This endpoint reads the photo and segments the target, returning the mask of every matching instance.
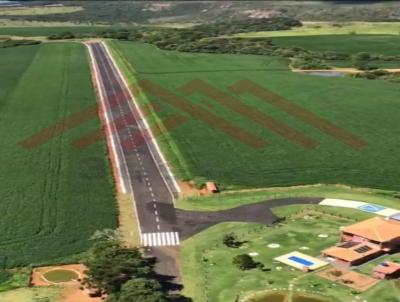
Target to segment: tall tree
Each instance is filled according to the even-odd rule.
[[[118,301],[119,302],[165,302],[168,300],[164,297],[167,295],[163,292],[161,284],[158,281],[150,279],[142,278],[137,278],[131,280],[127,282],[122,286]]]
[[[109,233],[105,233],[94,245],[89,252],[89,255],[84,262],[88,269],[86,273],[87,277],[85,281],[92,287],[100,289],[110,294],[119,291],[124,283],[133,278],[147,277],[151,274],[153,267],[152,263],[148,260],[143,258],[141,252],[136,248],[129,248],[123,247],[117,235],[111,237]]]

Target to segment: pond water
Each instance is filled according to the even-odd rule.
[[[328,70],[326,71],[320,71],[304,72],[305,73],[311,75],[317,76],[330,77],[344,77],[346,74],[342,72],[338,71]]]
[[[44,278],[49,281],[55,283],[61,283],[70,281],[75,280],[79,278],[79,276],[76,272],[72,270],[62,269],[56,269],[47,272],[43,274]]]
[[[256,300],[253,301],[255,302],[285,302],[286,296],[287,295],[279,293],[275,293],[273,294],[269,294],[263,297]]]
[[[286,298],[287,294],[277,293],[271,293],[273,294],[268,294],[263,297],[261,297],[256,300],[252,300],[252,301],[257,302],[287,302]],[[301,295],[295,295],[292,300],[291,302],[328,302],[328,301],[313,297],[309,297]]]

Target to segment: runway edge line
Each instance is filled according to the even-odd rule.
[[[106,135],[106,139],[109,151],[110,161],[111,159],[112,164],[111,164],[115,180],[117,184],[117,188],[119,188],[121,193],[126,194],[128,193],[123,179],[121,169],[119,156],[117,151],[111,129],[110,128],[111,124],[107,115],[107,110],[104,103],[105,102],[104,97],[102,91],[102,86],[99,79],[97,67],[97,63],[95,61],[92,49],[88,43],[85,43],[86,48],[87,47],[90,59],[90,67],[92,71],[92,75],[93,83],[99,102],[99,116],[102,121]],[[133,202],[134,212],[138,213],[135,200],[134,201],[133,190],[130,194],[132,198]],[[136,218],[136,222],[140,236],[141,237],[142,232],[139,220]],[[140,238],[140,242],[143,240]]]
[[[122,81],[130,97],[135,108],[139,115],[141,120],[145,126],[145,129],[142,129],[144,133],[148,133],[151,138],[151,143],[154,147],[161,161],[167,172],[169,177],[172,181],[172,183],[176,192],[180,194],[181,190],[162,152],[145,118],[139,107],[135,98],[124,76],[120,70],[116,62],[109,49],[107,44],[101,41],[114,67]],[[145,142],[148,146],[151,156],[152,156],[158,170],[172,196],[173,201],[175,204],[175,197],[170,187],[169,182],[165,178],[164,174],[160,168],[155,156],[153,153],[151,146],[149,146],[149,141],[146,140]],[[140,122],[138,127],[142,128]]]

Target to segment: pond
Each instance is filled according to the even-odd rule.
[[[75,280],[77,280],[79,277],[78,273],[72,270],[62,269],[56,269],[47,272],[43,274],[43,277],[48,281],[54,283],[60,283],[67,282]]]
[[[324,71],[308,71],[302,72],[311,75],[317,76],[328,77],[343,77],[347,74],[346,73],[338,71],[332,70],[328,70]]]

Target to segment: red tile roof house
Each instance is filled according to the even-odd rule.
[[[389,279],[400,278],[400,264],[399,264],[392,262],[388,262],[388,261],[382,263],[375,267],[373,271],[373,275],[375,278],[382,279]]]
[[[366,262],[386,253],[391,253],[400,251],[400,221],[378,217],[372,218],[343,228],[341,235],[341,241],[339,245],[327,249],[322,252],[323,256],[345,266],[355,266],[360,265]]]

